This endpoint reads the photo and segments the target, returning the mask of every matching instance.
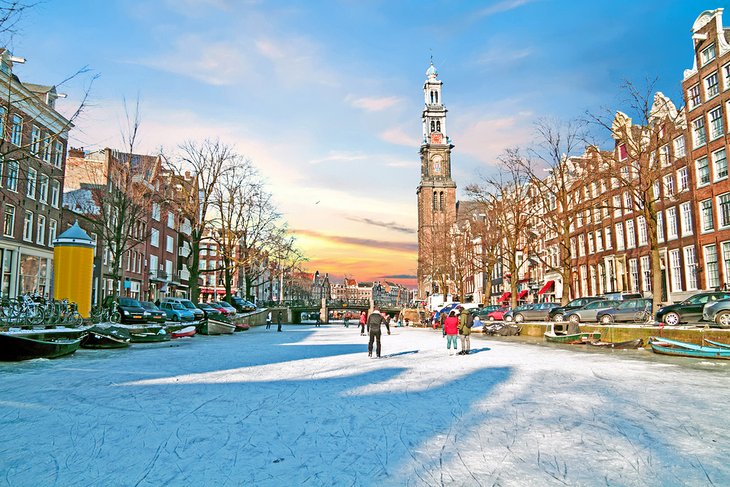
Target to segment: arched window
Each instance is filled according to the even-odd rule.
[[[437,192],[434,192],[433,195],[433,209],[434,211],[438,210],[438,196]]]
[[[437,104],[439,103],[438,98],[438,92],[435,92],[435,103]]]
[[[431,124],[431,132],[434,132],[436,130],[435,127],[435,122],[432,120],[430,124]]]
[[[442,192],[440,192],[440,196],[439,209],[443,211],[444,207],[444,193]]]
[[[441,128],[440,121],[436,121],[436,130],[437,132],[441,132]]]
[[[432,105],[434,102],[434,93],[432,90],[430,93],[430,99]]]

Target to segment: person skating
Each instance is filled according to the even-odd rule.
[[[277,319],[276,317],[277,323],[277,332],[282,332],[282,312],[280,309],[277,313]]]
[[[469,310],[466,310],[461,307],[458,307],[460,312],[458,320],[459,320],[459,331],[461,339],[461,347],[462,349],[459,353],[459,355],[467,355],[470,351],[470,338],[471,328],[473,325],[473,316]]]
[[[361,330],[361,336],[365,336],[365,327],[367,320],[366,312],[362,311],[359,322]]]
[[[344,321],[344,326],[347,328],[349,328],[349,320],[350,318],[349,313],[345,313],[343,321]]]
[[[373,346],[373,342],[376,341],[376,355],[379,359],[381,355],[381,325],[385,324],[389,336],[390,332],[389,323],[376,308],[367,319],[367,324],[369,333],[368,356],[372,358]]]
[[[456,312],[452,310],[444,321],[443,331],[443,335],[447,337],[447,350],[450,350],[452,343],[455,351],[457,350],[457,337],[459,324],[456,316]]]
[[[270,329],[272,320],[272,314],[270,311],[267,316],[266,323],[266,328],[267,330]]]

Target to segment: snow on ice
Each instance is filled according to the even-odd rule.
[[[231,336],[198,337],[159,344],[139,344],[125,350],[83,350],[63,359],[0,364],[0,486],[114,486],[467,485],[716,485],[730,485],[730,438],[727,427],[727,409],[730,404],[730,363],[658,357],[647,351],[611,351],[472,337],[473,355],[463,357],[449,352],[439,331],[398,327],[383,337],[383,359],[369,359],[358,327],[289,325],[283,333],[258,328]]]

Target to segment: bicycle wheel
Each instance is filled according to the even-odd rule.
[[[30,306],[26,311],[28,317],[27,319],[30,324],[35,326],[40,325],[45,323],[45,314],[43,310],[40,306]]]
[[[69,315],[67,319],[68,323],[73,326],[79,326],[83,324],[83,317],[76,311],[75,311]]]
[[[92,323],[101,323],[104,317],[104,310],[98,306],[94,306],[91,310],[90,312],[90,316],[92,321]]]
[[[121,314],[117,311],[113,311],[110,316],[109,321],[113,323],[120,323],[121,321]]]

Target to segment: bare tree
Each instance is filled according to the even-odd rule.
[[[496,268],[500,264],[502,240],[501,228],[498,224],[496,214],[491,201],[481,201],[477,212],[471,220],[471,230],[474,240],[474,250],[473,261],[474,271],[482,274],[482,294],[484,303],[488,304],[491,300],[492,292],[492,276]]]
[[[427,250],[420,253],[419,268],[424,276],[431,282],[431,288],[433,293],[440,293],[445,301],[450,292],[453,276],[451,232],[451,226],[441,220],[436,220],[428,232],[423,235],[421,245]]]

